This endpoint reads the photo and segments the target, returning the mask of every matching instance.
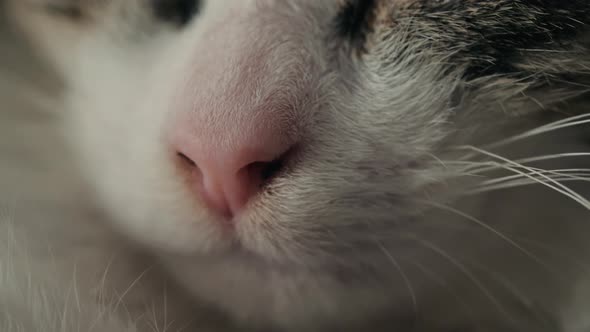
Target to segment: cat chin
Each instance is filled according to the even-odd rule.
[[[356,248],[360,220],[378,221],[380,215],[397,226],[397,209],[413,210],[409,204],[394,205],[401,198],[413,198],[415,182],[439,182],[441,174],[430,169],[418,174],[414,157],[439,145],[448,131],[468,127],[461,143],[471,145],[480,127],[497,128],[492,124],[501,116],[496,108],[507,107],[507,114],[526,114],[532,120],[541,107],[550,109],[558,98],[533,89],[539,82],[531,83],[532,95],[513,78],[486,77],[490,86],[478,87],[478,80],[462,82],[470,88],[459,92],[459,77],[439,77],[445,57],[383,61],[384,52],[406,38],[388,40],[379,54],[367,55],[373,61],[352,71],[361,73],[353,90],[359,93],[338,95],[332,108],[322,109],[309,131],[310,141],[320,147],[302,170],[287,181],[298,184],[282,198],[286,200],[261,206],[271,213],[265,220],[278,220],[259,227],[240,225],[244,247],[232,253],[232,245],[206,214],[174,173],[160,135],[165,123],[166,101],[178,69],[170,70],[169,63],[193,63],[184,58],[194,56],[196,35],[187,32],[169,51],[166,33],[159,34],[154,41],[134,44],[137,40],[113,37],[126,22],[81,40],[77,29],[35,16],[25,23],[50,61],[62,70],[70,89],[67,94],[68,132],[78,151],[81,166],[119,230],[151,249],[189,293],[248,325],[277,326],[303,331],[328,323],[370,320],[371,313],[421,311],[429,318],[452,311],[466,321],[458,303],[467,302],[477,317],[506,321],[506,312],[521,314],[523,308],[510,306],[516,301],[528,310],[559,312],[571,290],[571,283],[584,275],[577,261],[587,259],[587,210],[581,211],[569,198],[543,194],[547,186],[481,195],[482,205],[469,209],[462,205],[445,210],[454,220],[432,218],[430,227],[412,229],[430,259],[416,259],[414,252],[389,250],[404,259],[401,264],[393,259],[374,264],[386,277],[378,282],[372,273],[334,268],[319,257],[305,257],[297,250],[302,247],[316,253],[323,250],[317,236],[302,244],[293,239],[318,225],[345,231],[337,233],[330,245],[343,240]],[[467,154],[479,158],[451,155],[449,164],[463,163],[487,184],[515,184],[510,178],[498,179],[481,172],[481,168],[502,166],[519,180],[544,179],[539,172],[498,157],[478,153],[473,149]],[[565,136],[534,141],[520,149],[501,151],[515,160],[572,151],[587,151],[587,144],[567,145],[578,134],[571,128]],[[33,305],[15,300],[10,285],[4,285],[0,276],[0,305],[5,298],[12,307]],[[565,180],[569,171],[587,168],[587,163],[561,162],[560,158],[545,174],[565,169]],[[221,4],[210,16],[204,15],[202,24],[228,14]],[[420,43],[412,44],[421,56],[443,53],[447,50],[420,51]],[[39,292],[63,302],[62,286],[55,286],[59,293]],[[282,70],[286,54],[278,54],[273,64]],[[336,257],[351,264],[360,262],[340,252]],[[350,73],[342,70],[333,75],[345,81]],[[20,276],[41,274],[15,268]],[[575,63],[564,60],[552,70]],[[471,226],[475,231],[467,235],[459,231]],[[552,64],[532,60],[532,67]],[[236,6],[248,7],[250,2],[235,1]],[[587,194],[588,187],[578,186],[580,195]],[[548,329],[520,328],[519,331],[544,331]],[[576,308],[587,308],[587,301],[582,299]],[[90,311],[108,310],[96,307],[90,300]],[[452,121],[469,117],[461,126]],[[498,130],[499,139],[511,137]],[[155,68],[169,73],[150,73]],[[407,164],[410,172],[399,172]],[[267,83],[270,73],[260,79]],[[436,297],[438,306],[428,302]],[[446,157],[434,164],[445,164]],[[365,259],[376,257],[369,252]]]
[[[264,328],[278,327],[290,331],[304,330],[309,331],[316,331],[319,326],[332,326],[354,322],[359,323],[368,316],[372,316],[394,308],[404,311],[408,302],[407,290],[403,287],[393,289],[385,283],[379,285],[369,282],[370,279],[348,280],[329,269],[311,271],[304,268],[286,268],[266,263],[254,262],[235,257],[228,257],[224,259],[196,258],[183,258],[175,257],[161,257],[162,263],[174,274],[183,287],[200,299],[228,315],[241,326]]]
[[[1,246],[2,250],[0,254],[0,312],[0,331],[61,331],[75,326],[77,330],[113,332],[136,332],[137,328],[131,319],[125,320],[114,303],[96,303],[95,298],[87,296],[84,289],[78,289],[69,282],[65,282],[61,275],[51,275],[41,261],[30,264],[23,264],[33,258],[26,255],[20,255],[16,252],[27,249],[14,246],[11,251]],[[9,234],[12,230],[6,230],[5,225],[0,225],[3,234]],[[72,297],[76,292],[80,294],[76,301],[72,301]],[[3,244],[9,242],[2,239]],[[23,283],[24,278],[29,281]]]

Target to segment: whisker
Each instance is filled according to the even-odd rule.
[[[547,264],[542,260],[512,239],[503,233],[494,228],[488,224],[474,217],[456,209],[446,205],[440,204],[433,202],[429,202],[429,204],[443,210],[453,213],[466,219],[487,230],[500,238],[515,248],[528,257],[532,259],[543,267],[548,268]]]
[[[463,308],[469,317],[472,322],[475,322],[475,316],[474,312],[464,299],[460,297],[458,293],[450,286],[448,282],[442,278],[436,273],[426,267],[422,264],[414,260],[405,260],[410,264],[414,265],[418,269],[422,271],[427,277],[431,279],[449,293]]]
[[[445,165],[457,165],[464,166],[466,172],[477,174],[495,170],[501,169],[504,164],[493,161],[470,161],[465,160],[461,161],[445,161]],[[564,158],[583,157],[590,156],[590,153],[584,152],[574,152],[570,153],[564,153],[549,155],[538,156],[519,159],[512,161],[518,164],[525,164],[542,161],[552,160],[560,158]],[[476,167],[482,167],[478,169]]]
[[[496,308],[500,313],[512,320],[512,318],[501,303],[481,281],[462,263],[453,257],[446,251],[429,241],[422,239],[411,233],[399,234],[413,240],[424,247],[436,253],[447,260],[467,277],[484,295]]]
[[[467,196],[471,195],[475,195],[495,191],[508,189],[530,185],[538,184],[542,182],[546,184],[548,183],[546,181],[537,179],[538,180],[533,181],[526,179],[519,179],[519,180],[493,185],[466,191],[462,194]],[[577,182],[582,181],[578,178],[564,177],[555,177],[554,180],[561,182],[570,182],[574,181]],[[583,181],[590,181],[590,179],[586,179]]]
[[[99,283],[98,284],[98,297],[100,302],[102,303],[106,302],[106,298],[105,291],[107,287],[106,286],[107,279],[110,272],[111,267],[114,262],[115,258],[113,255],[109,260],[107,265],[106,266]]]
[[[560,158],[583,157],[589,157],[590,153],[586,152],[573,152],[569,153],[561,153],[557,154],[532,157],[520,159],[514,161],[520,164],[525,164],[535,162],[550,160],[552,160]]]
[[[504,169],[509,170],[527,177],[564,195],[579,203],[587,209],[590,209],[590,202],[570,188],[556,181],[534,169],[517,163],[506,158],[473,146],[464,146],[459,148],[470,150],[498,159],[507,163],[508,165],[504,166]],[[519,170],[519,168],[524,169],[547,180],[547,182],[539,181],[533,176]],[[513,165],[515,167],[507,166],[509,165]]]
[[[411,297],[414,314],[417,315],[418,313],[418,306],[416,294],[414,289],[409,278],[399,263],[399,262],[385,247],[379,240],[375,240],[380,249],[384,254],[391,262],[399,272],[400,275],[404,281]]]
[[[583,176],[590,175],[590,169],[556,169],[548,170],[535,168],[531,168],[541,173],[553,175],[567,179],[570,179],[582,181],[586,181],[590,180],[589,178]],[[516,180],[529,179],[520,174],[511,175],[497,178],[489,179],[478,184],[480,185],[489,185]],[[526,173],[532,176],[536,175],[533,173]],[[551,178],[555,180],[557,178]]]
[[[477,184],[475,189],[468,191],[463,194],[468,195],[486,192],[534,184],[541,182],[547,183],[544,178],[537,177],[535,173],[530,173],[529,171],[528,176],[536,178],[533,182],[529,177],[518,174],[501,177],[483,181]],[[535,168],[531,168],[540,173],[551,175],[551,180],[559,182],[567,182],[571,181],[582,182],[590,182],[590,169],[563,169],[547,170]]]
[[[76,308],[78,312],[81,312],[82,310],[79,291],[78,286],[78,279],[77,275],[78,265],[74,263],[72,274],[73,272],[72,281],[72,287],[74,299],[76,304]]]
[[[116,311],[119,306],[123,302],[124,298],[140,281],[152,268],[153,267],[149,267],[143,271],[123,292],[122,294],[118,296],[120,298],[114,307],[114,311]]]
[[[487,149],[492,149],[504,146],[521,140],[542,134],[549,132],[584,124],[590,123],[589,114],[583,114],[579,115],[556,121],[527,131],[521,134],[507,138],[491,144],[484,147]]]
[[[590,203],[584,198],[569,188],[547,176],[542,174],[537,171],[530,170],[533,174],[538,175],[547,181],[538,180],[533,176],[512,167],[508,167],[505,169],[511,170],[524,176],[539,184],[541,184],[552,189],[577,202],[586,208],[590,210]]]
[[[522,304],[527,304],[530,300],[523,292],[519,291],[517,285],[506,277],[502,275],[497,271],[491,269],[477,262],[471,261],[468,263],[473,267],[482,271],[489,277],[508,292],[516,299]]]
[[[521,238],[520,241],[525,242],[532,246],[536,247],[552,255],[560,260],[564,260],[569,262],[573,264],[583,271],[584,274],[590,275],[590,265],[585,263],[582,259],[576,259],[572,258],[570,254],[541,242],[525,238]]]
[[[477,188],[463,192],[464,195],[475,195],[489,192],[494,191],[507,189],[526,186],[529,185],[539,184],[539,182],[548,183],[542,179],[537,179],[533,181],[527,178],[523,178],[517,175],[518,178],[514,180],[510,181],[506,181],[493,185],[488,185],[484,187]],[[582,181],[586,182],[590,182],[590,178],[583,178],[580,176],[585,174],[572,173],[572,175],[551,177],[554,180],[560,182],[578,182]]]

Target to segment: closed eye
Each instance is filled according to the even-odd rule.
[[[202,0],[151,0],[151,4],[156,17],[164,21],[169,22],[181,27],[189,23],[197,15],[202,4]]]
[[[356,46],[361,46],[364,42],[365,37],[370,31],[373,19],[374,19],[374,10],[378,0],[346,0],[336,18],[336,27],[338,35],[348,40]]]

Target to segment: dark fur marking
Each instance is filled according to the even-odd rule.
[[[85,14],[82,9],[78,5],[52,4],[45,4],[45,8],[50,14],[61,16],[71,20],[80,21],[85,19]]]
[[[376,17],[374,10],[376,6],[377,0],[346,0],[336,19],[336,27],[338,35],[351,43],[354,48],[364,51],[364,43],[367,35],[371,32],[374,21]]]
[[[193,17],[197,14],[200,8],[201,1],[197,0],[151,0],[153,10],[156,17],[168,22],[171,22],[179,26],[183,26],[190,22]]]
[[[502,0],[489,1],[479,0],[455,0],[451,1],[418,1],[408,8],[427,25],[433,25],[450,50],[456,50],[461,59],[469,62],[467,76],[472,77],[500,73],[517,73],[514,65],[521,57],[522,53],[529,49],[550,50],[569,50],[582,32],[586,32],[590,23],[590,2],[583,0],[518,0],[514,1]]]

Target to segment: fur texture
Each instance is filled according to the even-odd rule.
[[[148,1],[8,1],[13,20],[29,35],[64,82],[62,101],[66,132],[75,152],[76,163],[66,163],[82,173],[91,190],[90,204],[102,208],[116,231],[131,238],[195,299],[231,317],[240,326],[312,331],[347,326],[448,330],[577,331],[586,327],[582,318],[587,305],[577,300],[587,281],[589,218],[587,91],[589,56],[587,33],[590,5],[583,1],[371,1],[359,7],[354,1],[254,0],[202,1],[192,20],[183,19],[186,7],[175,15]],[[235,233],[229,239],[186,182],[172,143],[178,124],[190,123],[195,140],[214,131],[223,144],[235,144],[241,137],[230,129],[252,117],[264,118],[270,110],[295,123],[285,135],[298,147],[236,223]]]
[[[73,162],[60,129],[62,120],[59,99],[63,86],[53,73],[36,58],[30,47],[10,29],[6,28],[4,18],[0,27],[0,105],[1,158],[0,169],[0,332],[51,332],[92,331],[101,332],[178,331],[198,321],[199,331],[210,331],[209,325],[217,326],[216,331],[223,331],[223,323],[212,323],[217,320],[204,309],[193,312],[190,301],[184,299],[157,271],[157,266],[123,238],[118,236],[103,222],[105,217],[91,204],[81,177]]]

